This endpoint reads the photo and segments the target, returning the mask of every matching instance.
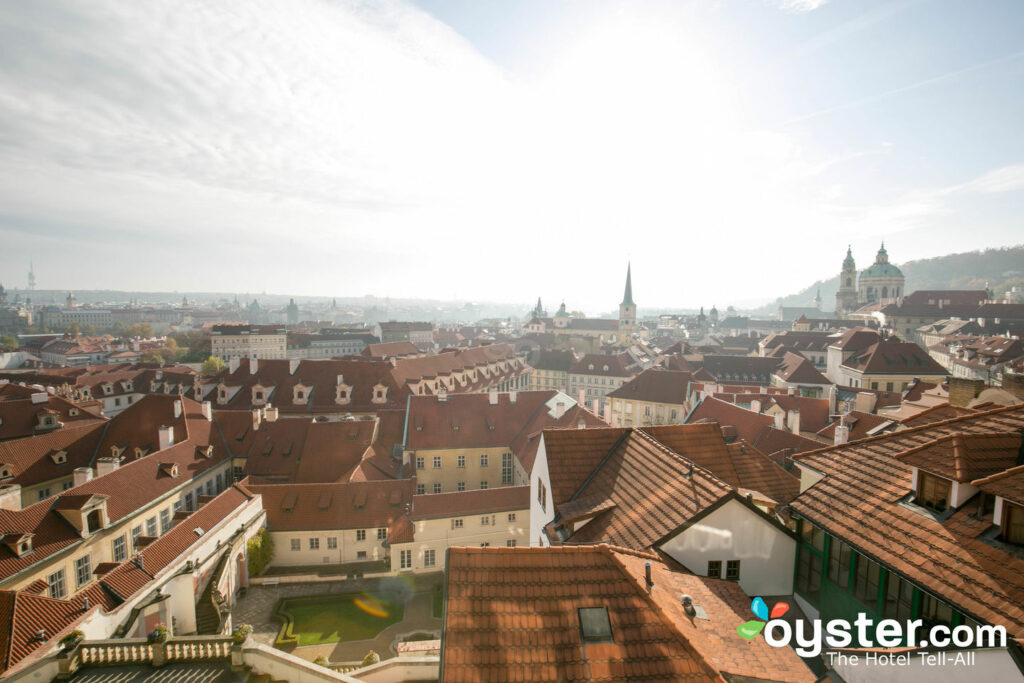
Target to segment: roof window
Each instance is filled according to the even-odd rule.
[[[582,639],[584,643],[591,642],[597,643],[604,642],[613,642],[608,612],[606,607],[578,608]]]

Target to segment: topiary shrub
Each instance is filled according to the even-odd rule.
[[[329,667],[329,661],[322,655],[318,655],[313,661],[314,664],[325,667]]]

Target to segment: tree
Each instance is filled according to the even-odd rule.
[[[164,359],[160,353],[156,351],[148,351],[141,356],[141,362],[152,363],[157,363],[162,364]]]
[[[166,340],[165,346],[159,351],[165,363],[174,363],[180,352],[179,346],[175,340],[169,336]]]
[[[67,329],[68,333],[74,338],[79,337],[80,331],[79,322],[72,322]]]
[[[274,550],[274,545],[272,537],[266,527],[262,527],[260,531],[247,542],[248,560],[248,572],[249,576],[257,576],[262,573],[273,558]]]
[[[8,335],[0,336],[0,348],[9,349],[17,349],[19,345],[16,338]]]
[[[210,376],[215,375],[221,371],[225,366],[223,362],[219,357],[210,356],[202,363],[201,373],[206,376]]]

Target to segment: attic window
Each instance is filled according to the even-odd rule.
[[[282,510],[286,512],[292,512],[294,508],[297,501],[298,494],[293,492],[287,494],[284,498],[282,502]]]
[[[402,500],[402,492],[396,489],[391,492],[389,496],[389,504],[392,506],[396,506],[401,504]]]
[[[6,478],[11,476],[11,472],[9,468],[5,467],[4,468],[0,468],[0,478]]]
[[[54,463],[59,465],[67,462],[67,455],[65,451],[60,451],[53,453],[52,458]]]
[[[613,642],[608,612],[606,607],[593,607],[589,608],[579,608],[578,612],[582,639],[584,643],[591,642],[596,643]]]
[[[77,417],[79,413],[78,409],[76,408],[70,408],[68,412],[69,417]]]
[[[318,501],[317,506],[319,510],[324,511],[330,507],[333,495],[331,491],[323,491],[319,497]]]
[[[365,506],[367,501],[367,494],[365,490],[361,490],[356,493],[353,500],[353,504],[355,508],[361,508]]]
[[[946,479],[929,474],[919,470],[919,479],[915,502],[924,507],[940,512],[945,511],[948,506],[951,487],[951,482]]]

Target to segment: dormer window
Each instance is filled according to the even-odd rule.
[[[0,469],[0,478],[8,478],[12,476],[11,469],[7,466],[2,466]]]
[[[103,390],[105,395],[111,395],[113,392],[113,385],[108,383],[103,385]]]
[[[919,505],[940,512],[944,511],[948,508],[951,489],[951,481],[919,470],[919,475],[915,501]]]
[[[1017,545],[1024,545],[1024,507],[1011,503],[1003,498],[1003,505],[1001,531],[1001,536],[1003,540],[1009,543]]]
[[[72,408],[68,410],[68,413],[69,417],[77,417],[79,413],[78,409],[76,408]]]
[[[342,383],[336,384],[336,393],[335,402],[340,405],[347,405],[351,403],[351,397],[352,385]]]
[[[61,450],[51,454],[51,457],[54,463],[58,465],[65,464],[67,461],[67,455],[66,451]]]

